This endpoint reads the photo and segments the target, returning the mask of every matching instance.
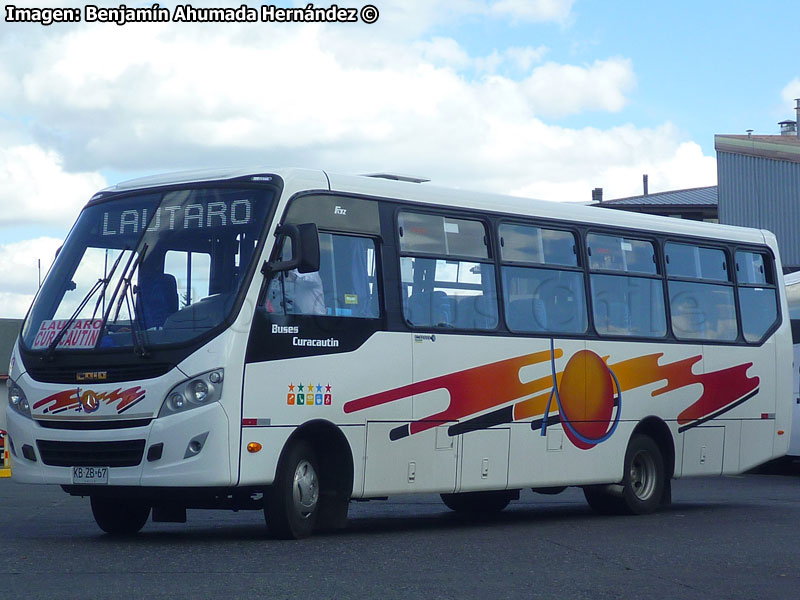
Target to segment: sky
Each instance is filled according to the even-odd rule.
[[[796,3],[787,1],[698,0],[663,3],[584,0],[337,0],[337,6],[361,9],[370,1],[380,12],[376,23],[86,23],[10,23],[7,4],[0,25],[0,318],[23,317],[38,287],[38,263],[44,274],[84,203],[99,189],[138,176],[195,168],[262,165],[311,167],[346,173],[391,172],[429,177],[433,184],[567,202],[589,202],[593,188],[602,187],[606,199],[642,194],[642,175],[648,173],[650,193],[716,184],[715,134],[778,134],[778,121],[795,118],[794,99],[800,97]],[[14,1],[18,8],[85,7],[77,2]],[[243,1],[198,0],[194,8],[240,7]],[[308,2],[276,2],[276,7],[307,6]],[[150,2],[128,2],[127,7],[152,7]],[[101,7],[119,8],[120,3],[98,2]],[[160,2],[172,11],[176,3]]]

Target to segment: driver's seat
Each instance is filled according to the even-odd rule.
[[[176,279],[172,274],[164,273],[140,280],[138,287],[137,312],[142,323],[144,329],[163,326],[167,318],[178,310],[178,296]]]

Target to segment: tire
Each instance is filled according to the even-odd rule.
[[[585,499],[594,512],[601,515],[614,515],[625,514],[624,503],[622,498],[608,491],[607,486],[587,486],[583,488]]]
[[[486,492],[473,492],[446,494],[441,494],[441,498],[445,505],[452,510],[458,513],[479,514],[488,514],[502,511],[510,502],[512,498],[512,494],[506,491],[488,491]]]
[[[121,536],[137,534],[145,525],[150,515],[151,506],[139,500],[122,499],[91,496],[90,500],[92,513],[97,524],[103,531],[111,535]]]
[[[268,530],[273,537],[280,539],[298,539],[308,537],[314,532],[319,514],[320,505],[319,500],[320,490],[318,461],[311,445],[301,439],[292,443],[283,456],[277,470],[275,481],[266,495],[265,514]]]
[[[621,494],[615,494],[609,491],[607,486],[588,486],[584,488],[584,495],[591,508],[601,514],[648,514],[654,512],[661,502],[667,485],[663,456],[658,446],[650,437],[640,434],[633,434],[626,450]]]

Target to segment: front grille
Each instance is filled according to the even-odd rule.
[[[137,466],[142,462],[145,444],[145,439],[133,440],[102,442],[70,442],[46,440],[37,440],[37,446],[43,463],[52,466],[95,466],[124,467]]]
[[[147,426],[153,421],[149,418],[143,419],[112,420],[106,421],[93,420],[79,421],[53,420],[35,420],[41,427],[51,429],[80,430],[103,430],[133,428]]]
[[[110,367],[106,369],[96,364],[82,367],[57,367],[46,364],[34,365],[28,369],[28,374],[36,381],[50,383],[75,384],[77,380],[77,374],[86,372],[107,371],[106,379],[84,383],[91,383],[95,384],[142,380],[162,376],[172,369],[173,365],[166,363],[146,363],[138,365],[131,365]]]

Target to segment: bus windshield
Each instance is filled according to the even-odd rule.
[[[143,354],[150,348],[190,341],[219,326],[229,316],[247,276],[274,194],[269,188],[219,187],[148,191],[118,199],[93,204],[84,209],[56,259],[32,307],[22,333],[22,344],[29,350],[49,352],[79,350],[129,348]]]

